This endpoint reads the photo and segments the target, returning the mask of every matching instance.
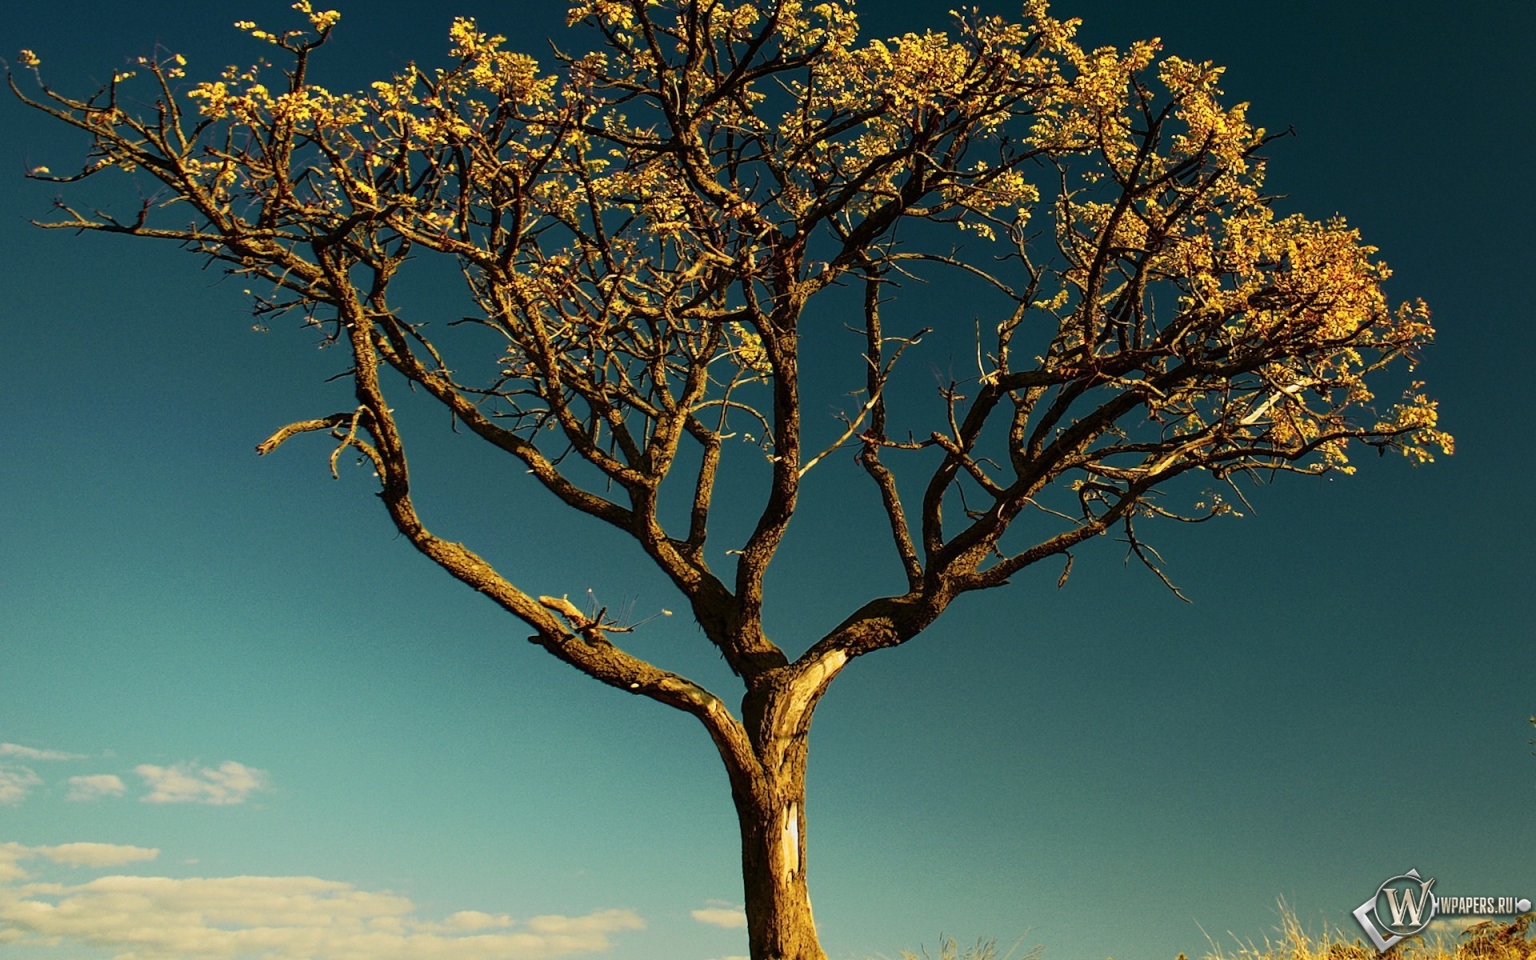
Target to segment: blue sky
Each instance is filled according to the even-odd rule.
[[[1526,719],[1536,708],[1530,442],[1529,174],[1536,95],[1528,43],[1536,13],[1514,1],[1278,3],[1062,1],[1093,43],[1161,36],[1169,52],[1229,65],[1224,88],[1264,126],[1297,130],[1272,149],[1271,184],[1311,216],[1345,213],[1396,269],[1389,294],[1429,300],[1441,335],[1420,369],[1458,442],[1458,455],[1415,471],[1397,458],[1364,460],[1357,476],[1281,483],[1251,493],[1253,514],[1196,529],[1159,530],[1156,542],[1192,605],[1180,603],[1109,543],[1081,553],[1066,589],[1046,570],[959,604],[917,641],[851,665],[817,712],[809,778],[810,880],[824,946],[835,960],[894,954],[947,935],[1041,944],[1049,960],[1167,959],[1271,931],[1282,897],[1310,926],[1337,925],[1387,877],[1416,866],[1443,893],[1536,895],[1536,771]],[[251,450],[279,424],[333,409],[337,360],[290,326],[254,333],[238,285],[167,247],[35,231],[54,193],[20,176],[30,166],[69,167],[84,145],[1,101],[0,250],[5,372],[0,384],[0,861],[0,943],[16,960],[116,957],[134,946],[113,911],[145,930],[137,956],[237,960],[261,926],[290,944],[328,919],[316,958],[453,947],[461,956],[702,960],[745,955],[735,823],[723,774],[703,732],[687,717],[601,687],[524,643],[524,630],[398,540],[360,476],[331,481],[321,446],[295,443],[261,460]],[[677,604],[663,582],[603,532],[570,520],[428,412],[411,419],[422,507],[436,531],[482,550],[527,590],[633,603],[640,615]],[[158,43],[189,55],[193,75],[254,55],[231,21],[282,22],[285,3],[26,5],[0,17],[0,50],[35,49],[56,86],[77,91]],[[895,575],[873,541],[877,504],[845,457],[818,469],[771,583],[771,629],[787,647],[815,636]],[[563,4],[468,2],[422,14],[394,1],[343,9],[333,65],[339,89],[442,54],[451,16],[469,13],[532,53],[561,28]],[[730,677],[676,617],[635,644],[723,692]],[[862,3],[867,35],[943,25],[945,3]],[[133,204],[126,180],[90,198]],[[476,477],[473,497],[449,481]]]

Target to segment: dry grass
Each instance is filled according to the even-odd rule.
[[[1319,938],[1309,935],[1292,912],[1283,909],[1278,939],[1242,945],[1232,952],[1215,945],[1203,960],[1536,960],[1536,940],[1532,940],[1530,928],[1535,914],[1527,913],[1508,923],[1489,921],[1475,924],[1458,936],[1445,933],[1429,938],[1415,937],[1396,945],[1382,955],[1359,938],[1346,939],[1340,931],[1325,929]],[[962,948],[951,938],[941,937],[937,958],[922,949],[917,953],[902,951],[899,960],[1041,960],[1041,947],[1036,947],[1015,958],[1016,945],[1005,955],[999,955],[996,941],[978,941],[974,946]],[[1183,953],[1176,960],[1189,960]]]
[[[972,947],[961,948],[954,939],[941,935],[939,941],[939,952],[937,957],[930,955],[924,947],[916,954],[903,950],[898,960],[1040,960],[1041,948],[1036,946],[1019,956],[1016,952],[1022,940],[1018,942],[1004,955],[999,955],[996,940],[978,940]]]
[[[1282,924],[1278,941],[1267,940],[1261,945],[1249,943],[1230,953],[1216,946],[1205,960],[1529,960],[1536,960],[1536,942],[1528,938],[1533,915],[1528,913],[1508,923],[1489,921],[1473,925],[1458,937],[1448,934],[1427,938],[1416,937],[1399,943],[1382,955],[1360,939],[1347,940],[1337,931],[1326,930],[1315,939],[1304,930],[1295,915],[1287,911],[1282,914]]]

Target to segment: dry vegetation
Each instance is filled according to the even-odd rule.
[[[1536,960],[1536,940],[1531,940],[1529,928],[1536,914],[1524,914],[1508,924],[1490,921],[1475,924],[1458,936],[1444,934],[1430,938],[1411,938],[1380,954],[1360,939],[1346,940],[1340,931],[1325,929],[1317,939],[1307,933],[1293,913],[1284,912],[1277,940],[1245,944],[1230,952],[1214,944],[1204,960],[1379,960],[1499,960]],[[974,946],[962,948],[952,939],[941,936],[937,957],[920,948],[919,952],[902,951],[899,960],[1014,960],[1017,945],[1005,955],[999,954],[996,941],[978,941]],[[1040,960],[1041,948],[1035,947],[1016,960]],[[1183,953],[1176,960],[1188,960]]]
[[[1016,952],[1021,941],[1014,944],[1007,954],[999,956],[996,940],[978,940],[974,946],[962,949],[955,940],[941,935],[939,943],[939,953],[937,957],[930,955],[925,948],[920,948],[919,954],[903,950],[898,960],[1039,960],[1043,949],[1037,946],[1016,958]]]
[[[1487,921],[1475,924],[1458,936],[1447,934],[1426,938],[1415,937],[1399,943],[1382,955],[1359,939],[1345,940],[1340,932],[1325,930],[1316,940],[1306,932],[1294,914],[1285,912],[1277,941],[1243,945],[1231,954],[1214,945],[1206,960],[1375,960],[1379,956],[1389,960],[1536,960],[1536,942],[1527,937],[1533,914],[1522,915],[1509,924]]]

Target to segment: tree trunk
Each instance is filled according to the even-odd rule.
[[[742,722],[736,723],[725,710],[705,715],[728,771],[741,834],[745,907],[751,960],[827,960],[817,937],[807,886],[805,787],[809,727],[814,708],[830,683],[848,661],[848,654],[837,648],[758,678],[742,700]]]
[[[801,737],[776,768],[752,779],[749,790],[733,790],[741,830],[745,903],[751,960],[827,960],[817,938],[806,881],[805,830],[805,741]]]

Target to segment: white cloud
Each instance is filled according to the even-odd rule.
[[[0,843],[0,885],[12,881],[26,878],[26,873],[17,865],[17,861],[28,858],[33,855],[31,850],[23,845],[12,842]]]
[[[114,844],[81,842],[52,846],[30,847],[9,841],[0,845],[0,884],[27,879],[27,873],[18,865],[19,861],[40,856],[61,864],[72,866],[99,867],[114,866],[157,858],[160,852],[156,849]],[[0,886],[0,901],[5,897],[4,888]]]
[[[405,897],[312,877],[250,877],[178,879],[155,877],[106,876],[81,885],[39,884],[0,887],[0,926],[7,926],[6,939],[25,945],[116,949],[134,960],[237,960],[254,956],[282,960],[548,960],[609,949],[611,933],[644,928],[643,920],[630,910],[605,910],[578,917],[540,916],[518,924],[508,915],[461,911],[436,924],[415,918],[415,905]],[[0,844],[0,870],[17,846]]]
[[[512,926],[515,921],[507,914],[489,914],[478,911],[460,911],[450,916],[440,924],[431,925],[423,924],[421,930],[431,926],[435,932],[471,932]]]
[[[42,780],[28,767],[0,764],[0,805],[18,805],[31,791],[35,787],[41,784]]]
[[[68,782],[70,788],[66,799],[73,801],[88,801],[110,796],[121,796],[127,791],[123,781],[115,775],[106,774],[69,777]]]
[[[0,756],[7,756],[34,761],[51,761],[84,759],[83,755],[72,754],[54,750],[37,749],[10,743],[0,743]]]
[[[94,867],[99,868],[155,859],[160,853],[159,848],[146,848],[128,845],[86,842],[77,842],[59,845],[32,848],[35,852],[57,863],[73,866]]]
[[[692,910],[691,915],[697,922],[727,929],[746,928],[747,920],[743,907],[726,906],[721,901],[710,901],[711,906],[705,908]]]
[[[234,761],[226,761],[217,768],[200,767],[190,763],[181,763],[166,767],[143,765],[135,767],[135,771],[151,790],[140,800],[151,803],[170,803],[193,802],[220,805],[243,803],[251,792],[264,788],[268,779],[265,772]]]

